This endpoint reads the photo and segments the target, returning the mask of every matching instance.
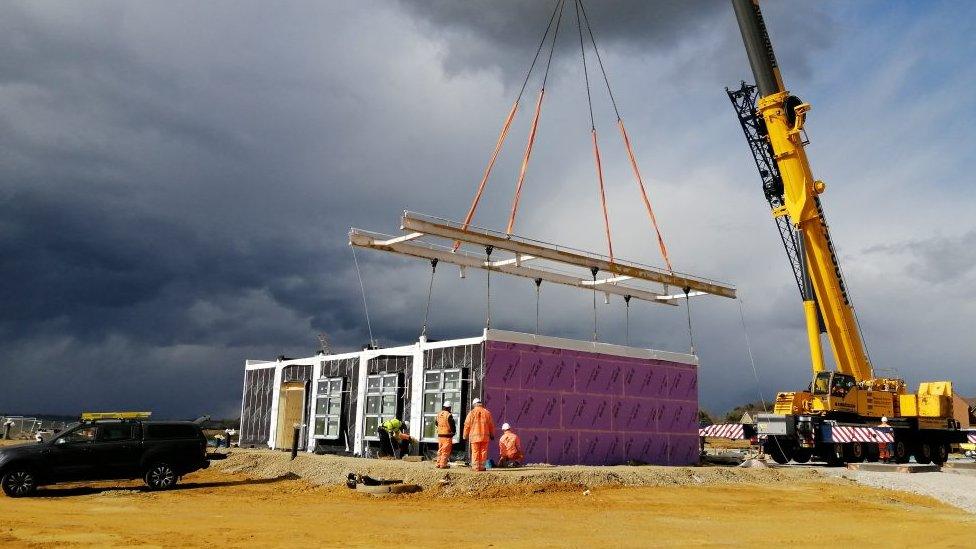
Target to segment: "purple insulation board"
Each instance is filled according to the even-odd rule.
[[[698,403],[696,366],[657,359],[627,357],[546,347],[528,344],[487,341],[485,349],[484,393],[486,405],[493,415],[497,426],[507,422],[520,437],[529,463],[611,465],[634,461],[660,465],[687,465],[697,463],[699,448],[697,417]],[[492,457],[497,459],[497,445],[491,444]]]

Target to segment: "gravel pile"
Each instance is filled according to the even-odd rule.
[[[288,453],[260,450],[234,449],[225,460],[212,462],[217,471],[242,474],[254,478],[273,478],[292,473],[316,485],[342,485],[349,471],[377,478],[396,479],[447,495],[469,493],[488,496],[500,487],[531,491],[543,487],[547,491],[605,486],[677,486],[684,485],[793,482],[818,480],[824,478],[819,472],[809,469],[757,469],[710,467],[616,466],[610,467],[566,466],[533,466],[517,469],[495,469],[485,473],[476,473],[458,464],[447,471],[436,469],[431,462],[408,462],[323,455],[301,454],[292,462]]]
[[[948,472],[906,473],[855,471],[843,469],[834,469],[829,472],[864,485],[884,489],[903,491],[930,497],[972,513],[976,513],[976,476]]]

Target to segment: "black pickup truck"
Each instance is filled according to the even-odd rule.
[[[79,423],[71,426],[48,442],[21,445],[0,449],[0,483],[4,492],[12,498],[32,495],[38,486],[73,481],[129,479],[142,478],[151,490],[172,488],[181,476],[209,466],[206,438],[198,425],[192,422],[174,422],[131,420],[100,420]]]

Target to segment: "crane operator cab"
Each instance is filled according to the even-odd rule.
[[[814,377],[812,387],[813,398],[811,402],[812,411],[828,411],[853,412],[857,410],[858,391],[857,382],[853,376],[837,372],[818,372]]]

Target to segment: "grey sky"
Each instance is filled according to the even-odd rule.
[[[148,408],[164,415],[232,415],[238,407],[243,359],[312,354],[322,331],[341,349],[352,349],[367,339],[358,282],[345,235],[350,226],[394,232],[402,208],[455,218],[463,215],[553,4],[551,2],[364,2],[6,3],[0,14],[0,271],[0,411],[75,413],[83,409]],[[976,136],[964,113],[974,110],[973,8],[956,4],[767,2],[764,9],[787,85],[814,105],[808,127],[815,172],[829,184],[824,203],[876,367],[895,369],[911,381],[948,376],[968,395],[976,392],[970,359],[976,352],[976,309],[966,290],[976,282],[973,211],[976,203],[968,166]],[[805,385],[808,370],[800,304],[745,144],[722,88],[751,78],[727,2],[658,3],[617,0],[587,3],[592,22],[677,269],[738,283],[764,394]],[[516,231],[523,235],[599,250],[603,244],[573,16],[560,41]],[[709,297],[692,304],[704,406],[720,411],[757,395],[736,302]],[[407,343],[420,332],[428,271],[421,262],[361,252],[374,332],[383,343]],[[618,255],[660,264],[602,88],[593,88]],[[445,271],[436,281],[430,324],[437,338],[473,335],[484,321],[483,277]],[[495,228],[503,226],[532,107],[526,102],[495,171],[476,221]],[[683,310],[639,304],[632,311],[633,343],[672,351],[688,348]],[[566,289],[543,288],[543,330],[554,335],[587,338],[590,330],[589,295]],[[528,331],[535,325],[531,282],[502,279],[493,299],[494,325]],[[601,332],[608,341],[623,341],[623,304],[600,306]]]

